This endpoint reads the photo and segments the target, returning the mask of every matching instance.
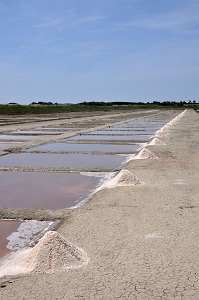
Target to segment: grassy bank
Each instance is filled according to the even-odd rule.
[[[94,104],[86,104],[57,105],[18,105],[20,104],[12,105],[0,105],[0,115],[12,115],[35,114],[39,114],[62,113],[68,112],[99,111],[122,110],[146,109],[177,109],[194,108],[194,106],[190,104],[184,104],[183,106],[177,105],[179,104],[174,105],[170,105],[164,106],[166,105],[148,104],[139,104],[119,105],[115,105],[105,104],[101,105],[96,103],[96,104],[92,103]]]

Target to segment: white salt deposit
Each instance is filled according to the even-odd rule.
[[[182,118],[186,111],[185,109],[183,112],[178,115],[173,119],[165,125],[159,130],[156,132],[156,136],[160,136],[164,135],[164,132],[171,127],[175,125],[176,125],[177,122]]]
[[[22,223],[21,223],[19,227],[16,232],[14,232],[9,236],[7,238],[8,241],[7,248],[13,251],[15,251],[23,248],[29,246],[31,242],[33,242],[36,237],[40,234],[45,232],[45,231],[49,230],[49,227],[53,225],[54,222],[33,220],[28,220]]]
[[[145,148],[143,148],[138,154],[135,158],[138,159],[154,159],[158,158],[154,153],[149,150]]]
[[[89,260],[86,253],[81,249],[75,246],[69,242],[63,237],[59,233],[52,231],[48,231],[43,237],[34,248],[29,248],[25,250],[19,251],[8,258],[2,261],[0,268],[0,277],[6,275],[18,275],[28,273],[51,273],[57,271],[65,270],[73,268],[78,268],[82,266],[87,264]]]
[[[98,177],[101,178],[101,179],[98,185],[95,189],[91,191],[89,196],[85,199],[76,205],[70,208],[71,209],[77,208],[83,205],[92,198],[93,195],[104,188],[107,182],[108,182],[115,176],[116,172],[80,172],[81,175]]]
[[[169,236],[166,234],[161,233],[163,232],[154,232],[150,233],[144,236],[144,239],[161,239],[166,238]]]
[[[124,169],[120,171],[111,181],[106,184],[106,188],[111,188],[117,186],[131,186],[140,185],[144,183],[135,175],[131,172],[125,169]]]
[[[151,145],[165,145],[160,139],[156,138],[155,138],[148,144]]]
[[[84,263],[88,260],[86,253],[81,249],[75,246],[69,242],[63,237],[59,233],[52,231],[48,231],[44,236],[32,250],[29,256],[24,259],[26,265],[31,267],[33,271],[38,272],[60,269],[75,267],[78,267]]]

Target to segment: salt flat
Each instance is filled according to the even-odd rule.
[[[199,168],[198,158],[199,148],[199,114],[189,109],[180,120],[160,132],[158,138],[163,141],[165,145],[150,145],[146,147],[156,155],[158,159],[136,159],[129,161],[124,168],[134,173],[145,184],[134,186],[121,186],[102,190],[95,194],[92,199],[80,208],[71,211],[65,216],[62,212],[62,223],[58,230],[60,234],[72,243],[83,249],[89,257],[89,263],[81,268],[64,272],[56,272],[52,274],[34,274],[25,276],[1,278],[1,300],[13,299],[122,299],[143,300],[198,299],[199,289],[198,277],[199,263],[199,238],[198,234],[199,216],[198,194]]]

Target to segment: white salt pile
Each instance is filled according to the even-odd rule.
[[[155,138],[148,144],[151,145],[165,145],[160,139],[156,138]]]
[[[144,183],[135,175],[129,171],[125,169],[123,169],[111,180],[107,186],[109,188],[111,188],[117,186],[131,186],[140,185]]]
[[[30,248],[22,251],[17,252],[3,262],[0,268],[0,277],[6,275],[18,275],[28,273],[49,273],[73,268],[77,268],[88,263],[88,258],[86,253],[81,249],[75,246],[64,238],[58,233],[53,231],[48,231],[43,237],[34,248]]]
[[[154,159],[158,158],[154,153],[149,150],[145,148],[143,148],[138,154],[136,157],[136,159]]]
[[[69,242],[58,233],[53,231],[48,231],[44,236],[32,250],[29,256],[24,259],[24,262],[29,266],[36,272],[40,272],[52,270],[76,267],[80,266],[88,260],[86,253],[81,249],[75,246]]]
[[[167,129],[169,129],[173,126],[177,124],[178,121],[182,118],[186,111],[185,109],[183,112],[178,115],[173,119],[165,125],[159,130],[156,132],[156,136],[160,136],[164,135],[165,131],[167,131]]]

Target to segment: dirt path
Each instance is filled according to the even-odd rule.
[[[4,300],[31,300],[35,299],[46,300],[65,299],[69,300],[80,299],[96,299],[167,300],[175,299],[192,300],[199,300],[199,238],[198,234],[199,218],[199,209],[198,200],[199,188],[198,184],[199,178],[199,128],[198,115],[193,111],[187,111],[179,122],[164,133],[161,138],[166,145],[158,146],[154,145],[147,148],[157,155],[160,159],[146,160],[133,160],[124,167],[137,175],[146,184],[134,187],[120,187],[100,191],[84,206],[71,212],[70,216],[64,221],[58,231],[68,240],[85,250],[90,259],[88,265],[76,270],[48,275],[41,274],[12,279],[1,279],[0,298]]]

